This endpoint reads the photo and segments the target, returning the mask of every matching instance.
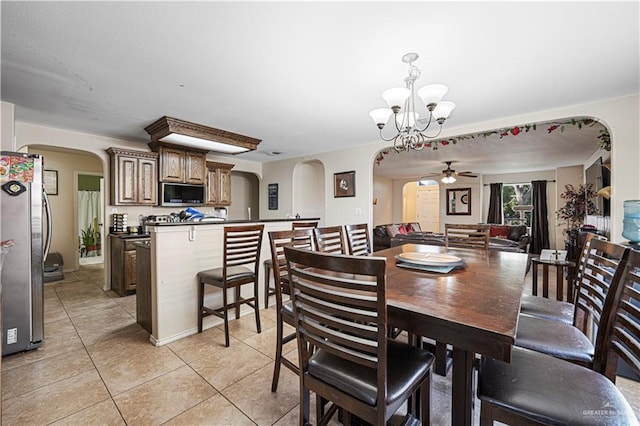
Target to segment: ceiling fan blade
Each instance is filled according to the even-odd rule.
[[[474,174],[470,172],[461,172],[457,173],[458,176],[462,176],[467,177],[477,178],[479,176],[476,174]]]

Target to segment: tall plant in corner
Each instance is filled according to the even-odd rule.
[[[566,231],[580,227],[584,222],[586,215],[592,215],[600,213],[592,200],[597,195],[593,189],[592,184],[588,183],[586,185],[582,184],[576,189],[573,185],[569,184],[565,185],[565,191],[559,196],[565,201],[565,205],[556,212],[557,218],[567,220],[568,227]]]

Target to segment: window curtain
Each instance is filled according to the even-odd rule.
[[[487,223],[494,224],[502,224],[503,222],[502,190],[503,186],[503,183],[491,183],[490,186],[490,195],[488,215],[487,219]]]
[[[541,181],[532,181],[532,201],[533,205],[532,220],[532,241],[530,245],[530,253],[540,254],[543,249],[550,249],[547,213],[548,215],[547,198],[547,180]]]

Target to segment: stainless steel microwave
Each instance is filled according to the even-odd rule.
[[[161,182],[160,184],[159,195],[161,206],[192,206],[203,205],[205,201],[205,185],[182,184],[178,183]]]

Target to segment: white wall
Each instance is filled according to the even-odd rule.
[[[381,176],[373,176],[373,197],[378,202],[373,207],[373,226],[374,226],[392,223],[393,212],[392,203],[392,191],[393,189],[392,180]]]
[[[231,171],[231,184],[232,202],[228,209],[228,218],[234,220],[255,219],[259,219],[259,183],[257,177],[253,174],[242,172]],[[248,208],[251,208],[251,217],[248,216],[249,212]],[[206,211],[207,207],[201,208]]]

